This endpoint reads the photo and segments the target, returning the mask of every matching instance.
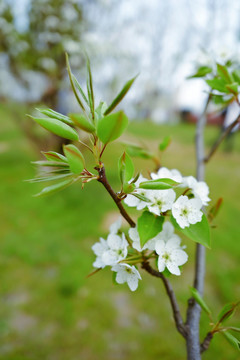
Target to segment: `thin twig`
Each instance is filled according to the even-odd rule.
[[[177,302],[176,297],[170,282],[169,281],[162,273],[152,268],[149,263],[146,261],[142,263],[142,268],[152,275],[159,278],[163,281],[164,286],[170,301],[172,309],[176,327],[180,334],[181,334],[185,339],[187,335],[187,331],[182,318],[181,315],[179,307]]]
[[[105,149],[107,145],[108,144],[104,144],[104,145],[101,151],[99,158],[101,159],[102,156]]]
[[[200,346],[200,352],[202,353],[208,349],[211,341],[213,337],[213,336],[212,332],[208,332],[201,345]]]
[[[214,154],[222,142],[225,138],[232,130],[240,121],[240,114],[233,123],[228,126],[225,130],[220,136],[214,144],[208,155],[204,158],[204,162],[207,163],[211,158]]]
[[[135,227],[136,224],[135,223],[127,213],[123,206],[121,202],[121,200],[114,191],[108,181],[106,175],[105,169],[102,163],[101,166],[102,167],[96,167],[95,169],[97,170],[99,174],[98,181],[103,184],[103,185],[110,195],[118,207],[121,214],[129,224],[131,227]]]

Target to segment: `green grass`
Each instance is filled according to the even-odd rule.
[[[80,185],[75,185],[49,198],[35,198],[31,196],[41,190],[42,184],[29,184],[23,180],[34,177],[34,168],[29,162],[38,158],[27,138],[13,120],[9,106],[4,105],[0,110],[2,139],[0,143],[1,175],[0,200],[0,227],[1,231],[0,252],[0,289],[1,293],[0,320],[0,360],[37,360],[48,359],[69,360],[82,359],[87,360],[148,359],[185,360],[185,346],[181,337],[175,330],[168,302],[160,281],[145,274],[138,290],[132,294],[125,285],[113,286],[111,272],[107,268],[87,280],[86,276],[92,271],[93,254],[90,247],[101,236],[106,235],[110,219],[117,214],[115,206],[99,183],[89,183],[82,191]],[[231,153],[224,153],[221,148],[207,167],[207,178],[211,191],[211,196],[214,201],[220,196],[224,198],[224,206],[214,223],[217,227],[212,232],[212,250],[207,251],[206,302],[217,313],[225,303],[240,299],[239,272],[240,247],[239,242],[240,179],[239,164],[240,141],[238,133],[235,139],[235,150]],[[159,126],[149,123],[132,123],[124,140],[133,140],[137,135],[153,151],[164,136],[171,134],[172,144],[162,159],[162,164],[170,168],[178,168],[185,176],[195,172],[194,141],[194,125]],[[179,278],[172,276],[171,280],[176,291],[183,314],[186,309],[186,301],[189,295],[188,287],[192,285],[194,245],[186,239],[190,260],[183,268],[183,275]],[[220,335],[214,338],[203,359],[224,359],[235,360],[238,354]],[[114,159],[122,153],[123,145],[113,144],[107,149],[104,160],[109,178],[114,188],[118,189],[119,182],[115,174],[117,163]],[[206,132],[206,140],[208,147],[217,136],[218,130],[209,127]],[[153,163],[136,159],[136,169],[152,170]],[[208,319],[202,315],[203,335],[208,330]],[[20,108],[19,113],[19,122],[27,110]],[[240,326],[237,316],[230,323]]]

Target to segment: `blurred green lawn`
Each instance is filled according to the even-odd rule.
[[[29,162],[40,158],[13,120],[11,108],[5,105],[0,108],[0,116],[2,139],[0,143],[1,172],[0,203],[0,227],[1,231],[0,252],[0,359],[9,360],[87,360],[148,359],[185,360],[185,343],[175,330],[169,305],[161,281],[143,273],[143,280],[136,292],[131,293],[125,285],[113,286],[111,271],[104,269],[93,277],[85,278],[91,271],[94,258],[91,247],[98,238],[107,234],[108,226],[117,214],[116,207],[99,183],[90,183],[83,189],[77,184],[53,196],[45,198],[35,198],[31,196],[41,190],[43,184],[29,184],[23,180],[34,177],[35,170]],[[225,199],[223,207],[215,222],[216,228],[212,230],[212,250],[207,251],[207,269],[205,298],[210,307],[217,313],[225,303],[240,299],[239,271],[240,247],[239,239],[240,183],[239,157],[240,153],[240,135],[236,134],[233,153],[218,152],[207,167],[207,181],[210,187],[213,201],[221,196]],[[162,160],[162,164],[170,168],[177,168],[185,175],[195,174],[194,146],[194,125],[157,126],[151,123],[142,122],[130,124],[125,140],[134,140],[137,134],[150,149],[156,149],[158,144],[165,135],[172,135],[172,144]],[[188,287],[192,285],[194,246],[189,240],[185,240],[190,258],[189,262],[183,267],[183,273],[180,278],[172,276],[171,280],[184,314],[189,293]],[[220,334],[213,339],[209,350],[203,355],[203,359],[237,359],[238,354]],[[123,148],[122,144],[111,144],[107,150],[104,159],[110,181],[114,188],[118,189],[115,157],[119,156]],[[218,129],[208,128],[206,132],[206,141],[209,146],[218,135]],[[152,162],[136,159],[136,169],[152,170]],[[208,329],[208,318],[202,314],[203,337]],[[239,316],[235,317],[230,323],[239,326]],[[19,121],[25,111],[19,108]]]

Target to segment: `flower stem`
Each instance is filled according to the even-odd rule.
[[[131,227],[135,227],[136,224],[135,223],[128,214],[124,208],[121,202],[121,200],[114,191],[109,183],[107,179],[104,165],[101,162],[100,166],[95,167],[99,174],[98,181],[103,184],[103,185],[110,195],[114,201],[118,208],[121,214],[129,224]]]

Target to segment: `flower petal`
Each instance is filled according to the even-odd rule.
[[[121,217],[117,217],[119,218],[110,226],[110,230],[109,228],[111,234],[117,234],[117,233],[120,228],[122,224],[122,220]]]
[[[165,259],[164,259],[160,256],[159,255],[158,262],[158,268],[159,272],[163,272],[165,268],[166,264],[165,263]]]
[[[166,249],[167,251],[171,251],[175,249],[180,248],[181,239],[176,235],[169,239],[166,243]]]
[[[116,250],[121,248],[122,242],[122,238],[120,236],[113,234],[109,234],[107,240],[108,246],[112,249],[116,249]]]
[[[169,261],[166,265],[168,270],[173,274],[179,276],[181,273],[177,265],[176,264]]]
[[[129,274],[129,276],[127,278],[127,283],[131,291],[135,291],[137,289],[138,285],[138,277],[134,274]]]
[[[155,249],[157,253],[157,254],[161,254],[165,252],[165,242],[162,240],[158,240],[155,245]]]
[[[171,254],[171,258],[172,262],[178,265],[179,266],[180,266],[187,262],[188,258],[188,256],[186,252],[180,249],[176,249],[178,250],[174,250]]]

